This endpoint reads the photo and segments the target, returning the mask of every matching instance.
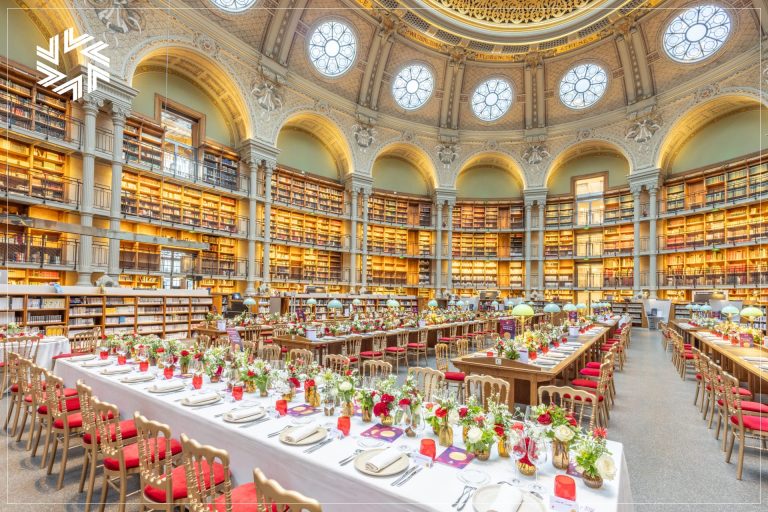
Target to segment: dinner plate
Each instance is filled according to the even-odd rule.
[[[471,485],[478,487],[486,483],[490,480],[489,474],[485,472],[480,470],[470,469],[465,469],[460,471],[457,476],[459,480],[466,484]]]
[[[218,402],[222,400],[221,396],[217,396],[205,401],[193,403],[188,402],[188,397],[181,400],[181,404],[188,407],[199,407],[213,404]]]
[[[473,497],[472,502],[473,507],[476,512],[487,512],[492,505],[495,499],[503,486],[508,484],[495,484],[482,487],[476,491]],[[515,512],[545,512],[547,508],[543,501],[532,494],[521,489],[523,500],[519,508]]]
[[[752,363],[768,363],[768,358],[762,357],[745,356],[741,358],[745,360]]]
[[[168,393],[178,391],[185,388],[186,384],[184,382],[180,381],[171,386],[158,388],[159,383],[149,387],[147,391],[151,393],[160,394]]]
[[[383,477],[393,476],[407,470],[410,465],[410,459],[405,453],[401,454],[399,459],[382,470],[378,472],[374,472],[366,469],[366,463],[372,458],[386,450],[388,448],[380,448],[366,451],[357,456],[354,461],[355,468],[362,473],[370,476]]]
[[[88,361],[82,364],[83,367],[89,368],[107,366],[114,364],[112,363],[114,362],[108,359],[104,360],[98,359],[100,360],[94,360]]]
[[[568,356],[567,355],[558,351],[554,352],[550,350],[547,355],[548,358],[553,359],[564,359]]]
[[[146,374],[141,374],[133,376],[125,377],[119,380],[120,382],[130,384],[138,383],[143,382],[147,382],[155,379],[155,375],[150,373],[144,373]]]
[[[79,362],[88,361],[96,358],[96,354],[85,354],[87,355],[76,356],[69,358],[68,358],[70,362]]]
[[[290,427],[282,432],[279,437],[280,441],[286,444],[293,446],[300,446],[312,444],[319,442],[326,438],[328,433],[326,429],[322,427],[318,427],[317,432],[309,436],[298,442],[290,442],[286,440],[286,436],[296,428],[301,428],[299,427]]]
[[[243,418],[233,419],[230,417],[231,411],[223,415],[223,421],[236,424],[241,423],[248,423],[264,417],[267,411],[262,407],[261,407],[252,414]]]
[[[126,365],[122,366],[118,366],[111,368],[102,370],[100,373],[103,375],[117,375],[131,372],[133,369],[129,366]]]

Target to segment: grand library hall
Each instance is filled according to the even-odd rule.
[[[0,422],[0,512],[105,512],[768,512],[768,172],[768,55],[768,0],[0,0]]]

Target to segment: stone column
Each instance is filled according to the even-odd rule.
[[[258,235],[257,207],[258,185],[258,163],[252,159],[248,159],[249,175],[249,187],[248,210],[249,214],[247,240],[247,267],[246,288],[245,292],[246,296],[255,295],[256,291],[255,283],[257,275],[256,264],[256,239]]]
[[[117,233],[120,229],[121,219],[121,195],[123,166],[124,162],[123,147],[124,128],[128,111],[124,108],[112,105],[112,110],[113,138],[111,174],[110,230]],[[111,237],[109,241],[107,274],[116,281],[119,277],[120,269],[120,240]]]
[[[526,297],[529,297],[531,289],[531,226],[532,216],[531,218],[532,206],[530,203],[526,203],[524,207],[525,211],[525,248],[524,252],[525,256],[525,273],[524,277],[525,289],[525,293]]]
[[[442,287],[442,258],[443,254],[442,233],[442,217],[443,219],[442,210],[442,204],[437,198],[435,202],[436,210],[436,223],[435,227],[436,231],[435,246],[436,250],[435,255],[435,286],[438,296],[440,295]]]
[[[358,191],[353,188],[350,192],[350,246],[349,250],[350,256],[350,287],[353,288],[357,285],[357,265],[358,249],[357,245],[358,197]]]
[[[83,100],[84,121],[84,127],[82,157],[82,185],[80,203],[80,222],[82,226],[93,227],[93,212],[95,177],[95,153],[96,121],[99,109],[103,105],[103,101],[88,97]],[[78,257],[78,271],[77,286],[91,286],[93,239],[92,235],[80,235],[80,243]]]
[[[445,285],[447,289],[452,290],[453,287],[452,282],[452,242],[453,228],[452,224],[454,204],[450,202],[447,205],[446,236],[446,266],[448,269],[446,276],[446,281]]]
[[[544,266],[543,262],[544,258],[544,235],[545,213],[545,205],[539,202],[538,207],[538,251],[537,255],[538,261],[538,277],[537,288],[543,292],[544,288]]]
[[[641,194],[641,189],[640,188],[632,190],[633,200],[633,215],[634,233],[633,262],[633,295],[637,296],[637,294],[641,291],[640,284],[640,234],[641,227],[640,223],[641,213],[641,206],[640,202]]]
[[[649,245],[648,249],[649,253],[649,293],[651,298],[656,298],[657,284],[657,219],[658,209],[657,198],[658,186],[652,186],[649,191],[649,199],[650,203],[649,212]]]
[[[361,251],[361,268],[360,285],[361,293],[367,286],[368,253],[368,233],[369,201],[370,191],[364,189],[361,196],[362,200],[362,228]]]
[[[263,168],[265,186],[264,199],[264,235],[262,265],[262,279],[264,283],[270,283],[270,259],[271,237],[271,214],[272,192],[271,181],[272,183],[273,166],[263,161],[261,165]]]

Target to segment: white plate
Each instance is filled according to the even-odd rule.
[[[180,381],[171,386],[158,388],[160,383],[154,385],[147,388],[147,391],[151,393],[161,394],[173,392],[178,391],[185,388],[186,384]]]
[[[280,441],[286,444],[294,446],[300,446],[312,444],[316,443],[325,439],[327,436],[328,431],[322,427],[318,427],[318,430],[313,434],[297,442],[290,442],[286,440],[286,436],[295,429],[299,427],[292,427],[285,430],[281,433],[279,437]]]
[[[248,423],[264,417],[266,413],[265,409],[261,406],[257,411],[254,407],[254,413],[248,416],[241,418],[233,419],[229,416],[232,412],[224,414],[223,420],[228,423]]]
[[[498,494],[501,488],[508,484],[495,484],[479,488],[475,493],[472,499],[472,503],[473,507],[476,512],[487,512],[489,508]],[[547,508],[543,501],[530,493],[520,489],[521,493],[523,497],[523,501],[516,512],[545,512]]]
[[[67,359],[70,361],[73,362],[79,362],[88,361],[96,358],[96,354],[86,354],[88,355],[75,356]]]
[[[128,384],[131,384],[143,382],[147,382],[155,379],[155,375],[150,373],[147,373],[139,375],[121,378],[120,382]]]
[[[113,368],[105,369],[100,372],[103,375],[118,375],[131,372],[133,369],[129,366],[126,365],[122,366],[117,366]]]
[[[362,473],[370,476],[383,477],[392,476],[403,472],[409,468],[410,464],[410,459],[405,453],[401,454],[399,459],[378,472],[374,472],[366,469],[366,463],[372,458],[386,450],[388,448],[384,448],[366,451],[357,456],[354,461],[355,468]]]
[[[189,403],[188,398],[184,398],[180,403],[185,406],[190,407],[199,407],[213,404],[218,402],[222,400],[221,396],[217,396],[205,401],[193,403]]]
[[[377,439],[370,438],[366,437],[360,437],[357,442],[357,445],[362,449],[367,449],[365,450],[381,447],[384,443],[384,441]]]
[[[459,480],[466,484],[478,487],[485,484],[490,480],[490,476],[486,472],[478,470],[465,468],[465,469],[460,470],[457,476]]]
[[[86,362],[82,364],[82,367],[91,368],[97,367],[108,366],[113,364],[113,361],[112,361],[108,359],[104,360],[94,360]]]

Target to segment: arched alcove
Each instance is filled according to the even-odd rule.
[[[606,143],[590,143],[583,145],[575,145],[559,155],[552,167],[546,183],[550,195],[573,194],[573,183],[576,178],[597,175],[606,175],[605,189],[615,188],[627,185],[630,171],[630,165],[626,157],[616,148]]]
[[[473,156],[463,163],[456,180],[457,198],[462,199],[521,199],[524,186],[523,174],[518,164],[508,155],[497,152],[485,152]]]
[[[435,183],[435,175],[432,163],[429,157],[419,147],[406,143],[396,143],[385,147],[376,157],[372,169],[372,174],[374,182],[374,188],[389,191],[399,192],[417,195],[430,195]]]
[[[300,128],[288,126],[280,130],[277,141],[277,147],[280,151],[277,160],[278,164],[323,177],[339,180],[341,175],[337,162],[333,153],[320,139],[311,133]]]

